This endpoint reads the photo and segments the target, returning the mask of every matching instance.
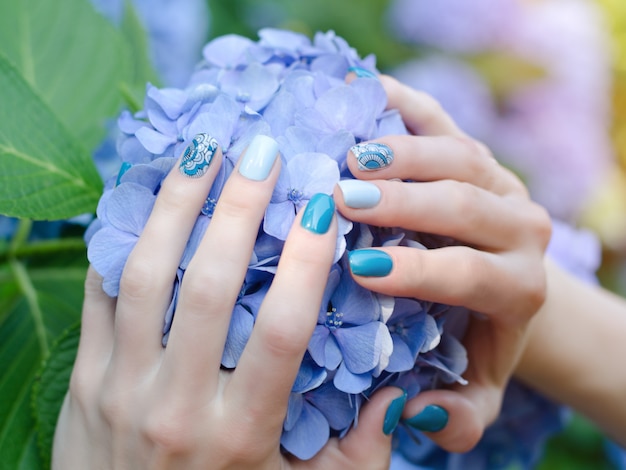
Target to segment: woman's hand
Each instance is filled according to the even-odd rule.
[[[369,154],[363,145],[357,146],[349,157],[349,168],[361,182],[342,182],[334,194],[339,211],[350,220],[381,226],[394,227],[452,237],[465,245],[426,250],[403,247],[381,247],[378,261],[369,260],[370,253],[352,252],[350,257],[354,279],[365,288],[386,294],[464,306],[483,315],[472,317],[464,341],[469,357],[469,368],[464,376],[470,383],[465,386],[458,385],[449,389],[422,392],[405,407],[406,423],[423,431],[438,444],[449,451],[462,452],[471,449],[479,440],[485,427],[498,416],[504,388],[523,350],[529,322],[544,300],[546,287],[543,257],[551,232],[550,221],[545,210],[530,200],[526,188],[515,175],[498,164],[485,146],[465,135],[431,97],[405,86],[390,77],[380,76],[389,97],[389,108],[398,108],[412,135],[384,137],[376,140]],[[400,182],[394,179],[409,180],[414,182]]]
[[[91,268],[86,281],[81,338],[69,391],[60,415],[54,441],[53,468],[66,470],[94,468],[114,469],[339,468],[345,469],[386,468],[390,457],[390,437],[384,433],[399,422],[401,406],[388,407],[403,391],[391,387],[382,391],[361,411],[360,426],[341,441],[333,440],[311,461],[301,463],[280,454],[280,438],[290,392],[316,321],[336,242],[337,224],[332,199],[324,194],[312,199],[305,210],[300,212],[287,241],[273,283],[262,304],[251,336],[234,372],[219,370],[233,307],[242,286],[260,224],[281,167],[274,141],[264,136],[254,139],[224,188],[212,220],[185,273],[178,295],[177,311],[166,349],[161,346],[163,319],[171,299],[176,271],[195,221],[219,169],[219,149],[200,151],[197,160],[185,160],[166,177],[148,222],[123,271],[118,299],[109,298],[101,289],[102,280]]]

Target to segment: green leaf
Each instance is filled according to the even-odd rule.
[[[72,325],[79,321],[84,281],[86,273],[86,262],[83,254],[66,259],[65,267],[28,267],[21,261],[13,259],[8,263],[0,265],[0,283],[2,295],[2,314],[0,318],[0,395],[0,451],[0,469],[36,469],[41,468],[37,446],[37,433],[32,411],[32,388],[43,359],[48,355],[51,343]]]
[[[102,183],[89,154],[66,129],[18,72],[6,59],[0,55],[0,152],[0,214],[33,219],[63,219],[94,210],[101,192]]]
[[[83,146],[91,150],[100,142],[105,132],[105,119],[115,115],[123,102],[119,90],[124,82],[135,80],[131,53],[125,42],[122,33],[96,12],[87,0],[20,0],[0,2],[0,49],[17,68],[25,79],[59,117],[69,130],[83,141]],[[0,127],[4,127],[6,122],[0,120]]]
[[[42,462],[45,469],[50,467],[53,440],[57,419],[68,388],[71,374],[77,351],[80,333],[80,325],[76,324],[61,335],[51,349],[50,354],[36,377],[33,392],[33,407],[38,437],[38,445]]]

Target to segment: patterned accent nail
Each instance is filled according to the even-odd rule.
[[[412,427],[421,431],[432,432],[440,431],[447,425],[449,416],[447,411],[443,408],[437,405],[427,405],[421,412],[411,418],[405,420],[405,423]]]
[[[206,174],[210,164],[218,148],[218,143],[216,139],[205,133],[199,133],[193,138],[192,142],[185,150],[179,168],[182,175],[193,178],[199,178]]]
[[[377,75],[369,70],[357,66],[353,66],[348,69],[348,72],[353,72],[359,78],[373,78],[378,79]]]
[[[358,143],[350,149],[357,159],[358,169],[362,171],[372,171],[381,169],[390,165],[393,161],[394,157],[392,149],[385,144],[372,142]]]

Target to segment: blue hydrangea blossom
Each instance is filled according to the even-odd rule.
[[[173,282],[171,302],[164,319],[163,343],[166,348],[170,328],[175,324],[178,290],[185,277],[186,269],[210,221],[222,188],[248,143],[257,134],[272,136],[279,144],[283,167],[261,226],[248,272],[232,314],[221,366],[235,368],[252,330],[258,310],[271,282],[286,238],[294,218],[315,192],[331,193],[338,180],[352,177],[345,162],[351,145],[385,135],[408,133],[397,110],[386,110],[387,102],[382,84],[374,78],[357,78],[348,85],[344,79],[352,66],[375,71],[375,59],[371,56],[361,59],[347,43],[332,32],[316,34],[313,39],[287,31],[263,29],[257,42],[233,34],[218,38],[203,47],[203,58],[183,88],[160,88],[147,84],[143,109],[133,114],[125,110],[117,121],[121,136],[116,147],[123,164],[120,173],[107,182],[97,210],[97,218],[87,230],[88,259],[103,278],[105,293],[117,296],[122,269],[147,220],[164,178],[197,133],[207,133],[216,138],[222,150],[222,167],[199,213]],[[402,384],[412,397],[419,391],[455,381],[462,383],[467,357],[459,339],[464,331],[456,325],[468,312],[456,310],[452,316],[447,307],[414,300],[390,298],[369,292],[352,281],[347,265],[347,250],[372,246],[401,245],[425,250],[454,242],[443,238],[355,224],[340,216],[335,262],[329,278],[315,331],[291,394],[281,442],[285,451],[305,460],[314,456],[332,436],[340,437],[357,424],[360,403],[385,384]]]

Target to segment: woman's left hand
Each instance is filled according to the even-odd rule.
[[[362,182],[341,183],[335,194],[338,210],[349,219],[377,226],[394,227],[451,237],[464,245],[425,250],[403,247],[380,247],[390,269],[372,273],[359,262],[368,257],[354,251],[350,256],[354,279],[364,287],[385,294],[463,306],[483,315],[473,316],[463,341],[468,351],[469,367],[464,376],[469,382],[467,386],[458,385],[445,390],[424,391],[406,404],[404,417],[446,450],[460,452],[469,450],[478,442],[484,430],[498,415],[504,390],[523,349],[529,322],[544,301],[546,286],[543,257],[551,232],[550,220],[545,210],[530,200],[526,188],[516,176],[497,162],[485,146],[464,134],[433,98],[403,85],[390,77],[380,76],[387,93],[390,108],[398,108],[412,135],[383,137],[374,141],[383,156],[377,163],[370,162],[367,154],[348,155],[350,171]]]

